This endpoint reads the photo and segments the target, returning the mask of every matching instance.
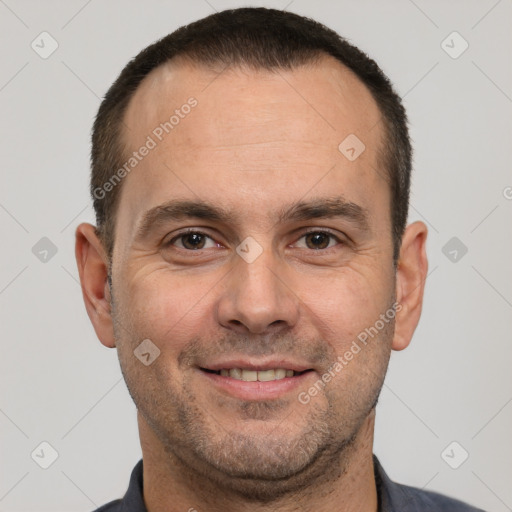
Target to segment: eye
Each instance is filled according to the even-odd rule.
[[[222,247],[220,244],[204,233],[199,231],[190,230],[179,234],[164,244],[166,246],[174,246],[184,250],[195,251],[216,247]],[[321,230],[315,230],[303,234],[298,240],[304,239],[304,243],[296,242],[296,246],[300,248],[310,249],[316,251],[329,249],[343,242],[330,231]]]
[[[334,246],[338,243],[342,243],[340,239],[330,232],[321,230],[322,231],[311,231],[304,234],[298,240],[305,239],[305,248],[315,250],[321,250],[328,249]]]
[[[189,232],[182,233],[178,235],[165,244],[165,246],[169,246],[174,245],[181,249],[192,250],[199,250],[219,246],[212,238],[205,234],[201,232],[197,231],[187,231]],[[207,246],[208,240],[209,240],[211,245]]]

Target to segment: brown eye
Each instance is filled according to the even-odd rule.
[[[314,232],[312,233],[308,233],[305,237],[306,241],[306,245],[311,249],[323,249],[327,248],[332,237],[328,234],[323,232]]]
[[[205,237],[198,233],[189,233],[181,237],[183,246],[187,249],[202,249],[205,244]]]
[[[213,247],[216,245],[214,241],[210,237],[203,233],[194,231],[183,233],[177,236],[165,245],[170,246],[176,245],[179,248],[193,251]],[[210,243],[209,247],[205,246]]]
[[[313,231],[302,236],[306,242],[306,248],[316,250],[323,249],[327,249],[333,239],[337,241],[336,237],[330,233],[327,233],[323,231]]]

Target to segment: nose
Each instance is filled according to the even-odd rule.
[[[293,289],[293,285],[285,272],[283,264],[276,260],[271,251],[267,249],[254,261],[249,263],[237,257],[233,268],[225,277],[223,281],[224,286],[217,305],[217,321],[224,327],[242,334],[275,334],[293,328],[297,322],[299,315],[299,299]]]

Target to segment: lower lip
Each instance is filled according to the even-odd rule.
[[[237,398],[248,400],[265,400],[277,398],[298,389],[307,390],[307,382],[315,372],[313,371],[308,371],[293,377],[286,377],[282,379],[270,381],[257,381],[249,382],[219,375],[201,370],[199,370],[200,374],[207,378],[217,389]]]

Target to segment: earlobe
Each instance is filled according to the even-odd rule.
[[[392,345],[393,350],[402,350],[408,346],[418,323],[421,315],[425,282],[427,274],[428,266],[426,251],[427,227],[423,222],[414,222],[407,227],[402,240],[401,248],[396,277],[396,291],[397,301],[401,309],[396,313],[395,332]]]
[[[108,281],[108,260],[101,242],[96,234],[96,229],[92,224],[82,223],[77,228],[75,234],[75,253],[83,296],[87,312],[97,335],[103,345],[113,349],[115,343],[111,313],[111,292]]]

